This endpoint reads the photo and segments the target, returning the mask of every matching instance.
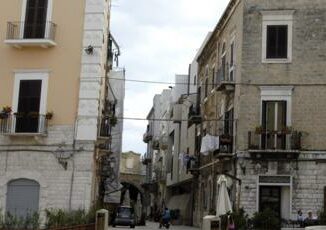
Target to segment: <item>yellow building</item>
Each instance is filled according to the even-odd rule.
[[[105,95],[106,60],[107,56],[110,0],[4,0],[0,12],[0,107],[4,107],[0,112],[0,210],[7,211],[24,217],[28,212],[36,211],[42,213],[45,208],[61,208],[66,209],[89,208],[96,197],[94,177],[94,162],[95,144],[98,137],[99,120],[102,113]]]

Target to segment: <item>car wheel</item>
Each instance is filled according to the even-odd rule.
[[[135,225],[131,225],[130,228],[135,228]]]
[[[114,224],[111,226],[115,228],[117,226]]]

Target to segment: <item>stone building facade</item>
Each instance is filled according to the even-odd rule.
[[[95,164],[96,142],[98,138],[99,122],[105,99],[106,65],[108,42],[109,17],[110,1],[103,0],[65,1],[42,0],[38,1],[25,0],[21,1],[4,1],[1,9],[0,23],[9,27],[1,27],[0,59],[5,61],[0,63],[0,104],[3,108],[1,112],[0,127],[0,210],[24,217],[29,212],[39,212],[43,217],[45,208],[78,209],[88,209],[97,200],[97,189],[95,189]],[[68,11],[74,12],[74,14],[62,14]]]
[[[269,207],[282,219],[296,219],[296,212],[300,209],[305,213],[311,209],[314,215],[325,207],[325,162],[326,156],[324,142],[325,130],[325,101],[316,99],[326,93],[324,65],[325,61],[325,27],[326,3],[322,1],[297,0],[293,1],[247,0],[232,0],[214,30],[198,59],[199,67],[199,79],[198,86],[201,93],[201,111],[203,120],[201,135],[209,134],[220,136],[220,149],[206,156],[200,155],[198,194],[195,202],[196,216],[194,222],[199,225],[202,217],[215,208],[214,203],[217,194],[216,183],[217,177],[221,174],[229,175],[229,189],[234,208],[243,207],[249,215]],[[240,187],[238,180],[242,182]]]

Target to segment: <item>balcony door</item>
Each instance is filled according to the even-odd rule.
[[[24,38],[27,39],[38,39],[43,38],[45,37],[46,25],[47,16],[48,0],[27,0],[24,27]]]
[[[19,88],[18,105],[16,119],[16,125],[15,129],[16,133],[38,133],[39,121],[40,117],[39,116],[40,106],[41,94],[42,80],[21,80],[20,83]]]
[[[262,127],[264,131],[262,134],[262,147],[265,149],[285,149],[286,145],[286,135],[281,132],[286,126],[286,112],[287,106],[286,101],[263,101],[262,118]]]

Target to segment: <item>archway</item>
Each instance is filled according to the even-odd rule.
[[[121,194],[121,204],[127,205],[129,205],[124,202],[128,199],[130,199],[130,204],[134,209],[137,222],[140,225],[144,225],[145,223],[146,211],[145,206],[145,202],[144,191],[139,187],[133,183],[128,181],[123,181],[120,183],[124,186],[123,187]],[[128,195],[129,193],[129,197],[125,197]]]
[[[27,215],[32,214],[39,211],[39,201],[40,187],[39,183],[33,180],[25,179],[18,179],[8,182],[7,187],[6,211],[6,212],[17,217],[25,218]]]

